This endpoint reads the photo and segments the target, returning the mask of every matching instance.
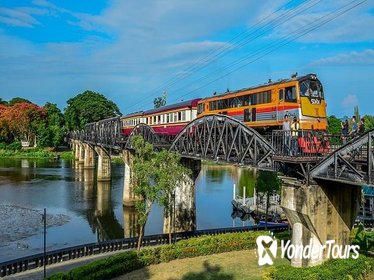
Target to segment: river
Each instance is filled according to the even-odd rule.
[[[28,255],[39,253],[43,252],[43,226],[42,215],[43,209],[47,208],[47,250],[51,250],[90,242],[127,237],[133,234],[131,227],[135,222],[136,214],[133,208],[122,208],[122,198],[124,175],[124,166],[117,164],[112,165],[112,181],[108,183],[96,182],[94,170],[86,170],[72,161],[52,160],[0,159],[0,262]],[[251,218],[244,221],[238,218],[232,218],[232,208],[233,184],[236,184],[239,194],[242,195],[243,186],[246,186],[246,197],[253,196],[255,182],[253,170],[224,165],[203,164],[200,174],[196,181],[196,207],[197,229],[205,229],[250,225],[254,222]],[[162,233],[163,225],[163,210],[157,205],[153,205],[152,209],[146,228],[146,235]]]

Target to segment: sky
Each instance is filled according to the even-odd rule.
[[[123,114],[152,108],[154,98],[166,91],[168,104],[197,97],[211,96],[213,92],[224,92],[228,89],[235,90],[289,77],[296,72],[300,75],[315,73],[324,85],[328,114],[334,114],[340,117],[353,115],[353,106],[359,106],[360,114],[373,114],[374,92],[372,84],[374,79],[374,0],[330,0],[290,0],[255,0],[216,1],[206,0],[162,0],[146,1],[142,0],[80,1],[35,0],[31,1],[9,0],[0,0],[0,97],[5,100],[17,97],[26,98],[39,105],[49,102],[55,103],[63,110],[68,99],[87,90],[99,92],[117,104]]]

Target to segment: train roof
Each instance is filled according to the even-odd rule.
[[[131,117],[142,116],[144,112],[143,111],[140,111],[136,112],[130,113],[128,114],[121,117],[123,118]]]
[[[317,75],[312,73],[302,76],[297,76],[293,78],[287,79],[281,79],[277,81],[273,82],[266,83],[254,86],[253,87],[243,88],[239,90],[232,91],[228,91],[223,93],[218,93],[212,96],[206,97],[202,99],[209,99],[213,97],[222,97],[228,94],[239,93],[244,91],[256,89],[269,86],[276,85],[289,82],[292,81],[296,81],[294,80],[301,82],[309,79],[318,80]]]
[[[197,99],[193,99],[185,101],[184,101],[177,103],[168,105],[158,108],[152,109],[145,111],[141,111],[128,114],[124,116],[123,117],[123,118],[134,117],[139,116],[152,114],[159,113],[172,110],[178,109],[186,107],[193,107],[197,106],[198,101],[202,98],[195,98]]]

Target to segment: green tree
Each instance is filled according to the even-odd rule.
[[[360,118],[359,107],[358,106],[354,106],[354,114],[352,114],[356,117],[356,121],[359,122]]]
[[[174,233],[175,229],[172,225],[172,222],[175,218],[173,214],[175,213],[175,190],[176,186],[185,183],[183,182],[188,182],[191,171],[180,163],[181,159],[179,155],[170,152],[166,150],[162,150],[155,153],[155,164],[156,168],[155,179],[155,183],[157,184],[160,191],[158,199],[159,204],[164,208],[165,217],[168,218],[168,224],[169,244],[172,240],[172,227]]]
[[[267,220],[269,204],[270,195],[275,193],[278,192],[281,186],[281,181],[278,177],[277,172],[271,171],[264,171],[260,170],[259,169],[257,178],[256,187],[257,192],[265,193],[266,197],[266,215],[265,213],[266,218],[265,229],[267,226]]]
[[[8,105],[12,106],[18,103],[26,103],[33,104],[32,102],[26,99],[19,97],[15,97],[8,101]]]
[[[154,183],[156,171],[154,160],[154,154],[153,145],[148,143],[140,136],[136,136],[132,138],[132,144],[134,148],[133,171],[132,182],[134,186],[134,193],[141,199],[135,203],[135,207],[139,215],[138,222],[140,226],[140,231],[138,241],[138,249],[140,249],[144,234],[145,227],[152,205],[158,198],[160,190],[157,184]]]
[[[44,106],[44,108],[47,114],[46,123],[40,124],[38,128],[39,146],[46,147],[56,147],[62,144],[65,133],[64,122],[64,117],[57,105],[52,103],[47,102]]]
[[[368,131],[374,129],[374,116],[370,115],[366,115],[363,117],[365,121],[365,131]]]
[[[329,115],[327,119],[328,125],[328,133],[336,135],[340,135],[342,130],[341,123],[341,121],[334,115],[330,116]]]
[[[148,219],[152,204],[156,202],[161,206],[163,206],[169,222],[168,228],[169,238],[169,242],[171,242],[171,224],[174,210],[175,187],[179,184],[186,182],[189,178],[191,171],[183,166],[180,162],[180,155],[163,150],[157,152],[153,150],[153,145],[148,143],[140,136],[136,136],[132,138],[132,144],[134,148],[133,171],[132,182],[134,186],[134,192],[140,199],[135,203],[135,207],[139,215],[138,223],[140,226],[140,230],[138,242],[138,249],[140,249],[144,234],[144,229]]]
[[[154,99],[154,108],[158,108],[162,107],[166,105],[166,100],[167,98],[166,91],[164,91],[161,97],[158,97]]]
[[[74,130],[83,128],[85,124],[98,121],[102,119],[113,117],[121,115],[121,113],[119,109],[115,103],[109,100],[102,94],[88,90],[72,98],[67,101],[68,106],[66,108],[64,114],[65,119],[68,130]]]
[[[0,99],[0,105],[6,105],[9,103],[1,98]]]

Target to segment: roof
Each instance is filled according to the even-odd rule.
[[[125,118],[131,117],[142,116],[143,115],[143,111],[137,111],[139,112],[135,112],[122,116],[122,118],[127,117]]]
[[[226,92],[222,93],[215,94],[215,95],[204,98],[202,99],[209,99],[213,97],[222,97],[228,94],[239,93],[244,91],[256,89],[269,86],[276,85],[293,81],[297,81],[301,82],[308,79],[313,79],[318,80],[316,74],[313,74],[312,73],[302,76],[298,76],[294,78],[286,79],[281,79],[275,82],[265,83],[260,85],[252,86],[254,87],[243,88],[239,90],[231,91]]]
[[[142,111],[128,114],[124,116],[123,117],[123,118],[134,117],[139,116],[146,115],[168,111],[186,107],[193,107],[197,106],[197,102],[202,98],[198,98],[194,99],[180,102],[178,103],[172,104],[158,108],[152,109],[146,111]]]

